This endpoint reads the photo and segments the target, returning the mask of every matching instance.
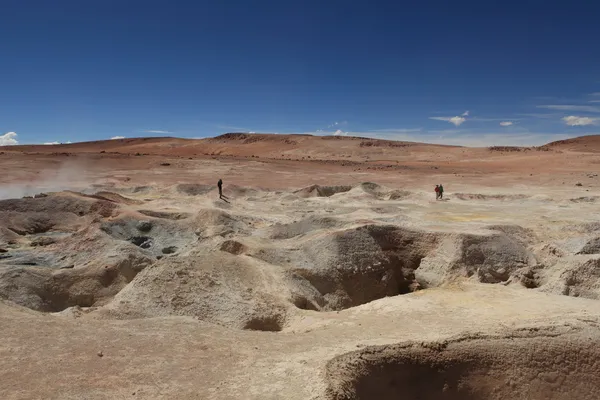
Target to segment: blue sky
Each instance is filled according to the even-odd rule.
[[[471,145],[508,144],[537,144],[565,137],[600,133],[600,3],[592,1],[553,2],[543,1],[302,1],[157,1],[118,0],[56,1],[0,0],[0,143],[46,143],[146,136],[206,137],[232,131],[288,133],[338,134]]]

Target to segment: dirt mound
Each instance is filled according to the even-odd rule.
[[[239,329],[266,330],[270,331],[281,330],[285,323],[287,312],[292,306],[289,300],[289,293],[276,270],[265,269],[250,260],[223,252],[193,255],[184,260],[175,258],[162,260],[152,267],[144,270],[99,313],[118,318],[139,318],[172,315],[192,316],[202,320]]]
[[[353,190],[359,190],[372,196],[380,200],[402,200],[407,198],[412,194],[410,191],[395,189],[392,190],[384,186],[375,183],[369,182],[364,182],[355,186]]]
[[[402,200],[408,198],[412,193],[408,191],[402,190],[392,190],[389,194],[388,200]]]
[[[304,198],[313,197],[329,197],[339,193],[343,193],[349,191],[354,187],[349,185],[333,186],[312,185],[299,190],[293,192]]]
[[[7,228],[0,225],[0,247],[5,246],[12,244],[15,244],[18,240],[20,236],[20,235],[13,230]]]
[[[390,190],[385,187],[375,183],[369,182],[364,182],[357,185],[353,188],[353,191],[360,191],[367,194],[379,199],[385,199],[389,198]]]
[[[40,213],[36,212],[24,213],[4,212],[0,211],[0,215],[1,223],[9,230],[21,236],[32,234],[39,234],[48,232],[53,229],[61,229],[66,230],[77,223],[77,216],[70,213]]]
[[[0,211],[5,212],[32,213],[70,213],[78,216],[82,216],[92,214],[97,214],[103,217],[111,216],[113,211],[117,206],[113,202],[101,199],[97,199],[77,193],[63,192],[52,194],[42,197],[16,199],[0,200]]]
[[[588,259],[586,260],[572,260],[562,261],[558,263],[544,272],[544,283],[541,287],[542,291],[576,297],[581,297],[593,299],[600,299],[600,259]]]
[[[42,197],[4,200],[0,201],[0,227],[6,230],[11,231],[21,236],[45,233],[52,231],[72,232],[82,228],[93,222],[115,215],[118,211],[118,205],[112,202],[93,198],[83,195],[67,193],[58,193]]]
[[[551,333],[550,336],[532,337],[515,337],[480,339],[462,338],[449,343],[439,343],[372,347],[335,358],[327,364],[328,398],[334,400],[350,399],[463,400],[539,400],[596,399],[600,386],[600,367],[596,361],[600,355],[600,341],[597,335],[573,335],[557,336]]]
[[[585,244],[577,254],[600,254],[600,237],[594,237],[585,243]]]
[[[190,220],[192,225],[196,230],[196,235],[202,238],[206,238],[216,236],[228,236],[235,233],[240,234],[250,234],[254,229],[252,226],[253,218],[242,216],[235,216],[221,209],[212,208],[210,209],[202,209]]]
[[[452,269],[460,269],[464,270],[467,276],[471,276],[476,275],[481,282],[486,283],[497,283],[507,281],[513,273],[520,269],[536,265],[537,261],[533,253],[528,250],[523,244],[507,235],[502,234],[489,236],[467,235],[461,237],[460,256],[458,260],[453,263]]]
[[[436,286],[459,279],[471,277],[483,283],[519,282],[522,275],[530,276],[529,270],[538,266],[538,262],[533,252],[528,249],[528,242],[529,238],[527,230],[521,230],[515,227],[505,228],[508,232],[515,230],[514,237],[511,233],[473,234],[451,234],[443,236],[436,251],[423,259],[419,269],[415,271],[418,282],[425,287]]]
[[[176,186],[176,190],[180,193],[193,196],[203,195],[207,194],[212,191],[217,187],[212,185],[196,184],[180,184]]]

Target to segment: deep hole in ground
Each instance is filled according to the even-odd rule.
[[[163,254],[172,254],[176,253],[178,249],[177,246],[167,246],[169,247],[165,247],[161,250]]]
[[[266,331],[277,332],[283,330],[283,322],[279,317],[275,316],[255,316],[247,321],[242,328],[246,330]]]
[[[101,305],[105,303],[122,290],[143,269],[152,264],[153,260],[143,255],[130,254],[122,257],[111,265],[96,265],[86,268],[66,268],[58,270],[51,268],[40,268],[24,262],[16,267],[0,269],[0,297],[14,302],[25,307],[44,312],[59,312],[72,306],[88,307]]]
[[[153,244],[153,240],[151,237],[145,236],[135,236],[131,238],[130,237],[129,241],[139,247],[145,249],[151,248]]]
[[[512,337],[504,339],[482,339],[458,341],[449,345],[441,344],[428,347],[421,345],[408,346],[404,345],[370,348],[338,357],[328,363],[327,370],[329,385],[327,398],[337,400],[391,399],[416,400],[468,400],[507,399],[538,400],[597,399],[600,392],[600,366],[597,361],[600,355],[600,338],[570,335],[574,337]]]
[[[339,310],[357,306],[385,297],[411,293],[426,286],[426,282],[420,283],[414,272],[420,268],[423,259],[436,248],[438,240],[436,235],[402,229],[396,226],[366,225],[358,228],[339,231],[304,243],[300,253],[296,251],[273,256],[273,252],[255,253],[267,261],[274,259],[275,264],[286,258],[291,260],[290,264],[303,264],[302,268],[293,268],[292,272],[309,283],[319,295],[315,296],[312,292],[305,295],[316,304],[323,304],[318,309],[325,311],[332,310]],[[305,304],[299,303],[301,308]]]

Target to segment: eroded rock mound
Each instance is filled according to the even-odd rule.
[[[102,224],[109,224],[106,219],[117,216],[121,211],[118,202],[95,196],[89,196],[73,192],[62,192],[40,197],[1,201],[0,240],[6,241],[7,249],[0,259],[0,296],[21,305],[40,311],[59,311],[72,306],[86,307],[102,304],[116,294],[142,270],[153,262],[153,258],[133,245],[120,246],[119,242],[106,235],[99,229]]]
[[[56,269],[33,267],[18,267],[0,268],[0,297],[10,300],[18,304],[38,311],[55,312],[74,306],[88,307],[102,305],[116,294],[142,270],[154,261],[140,254],[130,253],[128,255],[116,257],[113,261],[109,261],[105,264],[96,264],[79,268]]]
[[[511,274],[522,268],[530,266],[537,265],[537,261],[535,257],[522,243],[504,234],[496,235],[465,235],[461,237],[460,252],[460,256],[458,260],[454,262],[453,269],[463,269],[467,276],[477,275],[478,279],[484,283],[497,283],[507,281]]]
[[[251,260],[223,252],[197,254],[184,259],[163,259],[153,266],[144,270],[99,313],[112,317],[123,318],[135,318],[173,315],[192,316],[199,319],[239,329],[266,330],[272,331],[281,330],[285,323],[288,310],[292,307],[290,291],[283,282],[283,276],[276,270],[256,263]]]
[[[91,222],[114,215],[118,206],[112,202],[70,193],[58,193],[42,197],[4,200],[0,200],[0,224],[5,228],[19,235],[36,234],[43,233],[53,230],[73,231],[82,227]]]
[[[585,244],[577,254],[600,254],[600,237],[594,237],[585,243]]]
[[[349,192],[353,187],[348,185],[334,186],[329,186],[313,185],[308,187],[301,189],[295,192],[297,194],[301,197],[329,197],[339,193]]]
[[[287,270],[307,280],[323,297],[324,309],[338,310],[359,305],[380,298],[410,292],[418,289],[419,285],[415,278],[414,272],[419,266],[422,259],[436,247],[437,235],[418,231],[412,231],[393,226],[366,225],[357,228],[338,231],[315,236],[302,243],[299,248],[290,249],[274,248],[265,248],[255,251],[252,255],[272,264],[284,266]]]
[[[546,272],[546,279],[545,285],[541,287],[543,291],[577,297],[582,297],[594,299],[600,299],[600,259],[595,258],[584,260],[574,260],[568,263],[558,263]]]
[[[391,191],[390,191],[388,199],[391,200],[402,200],[408,198],[412,193],[408,191],[402,190],[393,190]]]
[[[196,230],[196,235],[202,238],[206,238],[216,236],[228,236],[234,234],[250,234],[253,230],[252,224],[254,219],[250,217],[233,215],[223,210],[211,208],[200,210],[194,217],[190,219],[192,225]]]

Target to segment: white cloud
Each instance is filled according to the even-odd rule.
[[[348,134],[348,133],[338,129],[339,130],[337,130],[332,134],[335,136],[347,136]]]
[[[69,141],[65,142],[54,141],[52,142],[44,142],[43,145],[57,145],[66,144],[70,144],[73,142]]]
[[[466,118],[462,116],[456,116],[454,117],[431,117],[428,119],[443,121],[449,122],[455,125],[455,126],[459,126],[466,121]]]
[[[595,92],[593,93],[589,94],[592,96],[600,96],[600,92]]]
[[[600,112],[600,107],[595,106],[577,105],[541,105],[536,108],[542,108],[555,110],[568,111],[572,111],[591,112],[595,113]]]
[[[122,136],[115,136],[110,138],[112,140],[124,139],[126,137]]]
[[[577,126],[596,125],[599,121],[600,123],[600,118],[581,117],[579,116],[566,116],[568,117],[563,117],[562,119],[567,125],[572,126]]]
[[[600,103],[600,100],[590,100],[589,103]]]
[[[9,132],[3,135],[0,135],[0,146],[3,146],[18,145],[17,134],[14,132]]]
[[[465,117],[469,116],[469,111],[468,110],[466,111],[461,115]]]
[[[506,127],[509,126],[513,125],[513,122],[509,121],[502,121],[504,122],[500,122],[500,126]]]

